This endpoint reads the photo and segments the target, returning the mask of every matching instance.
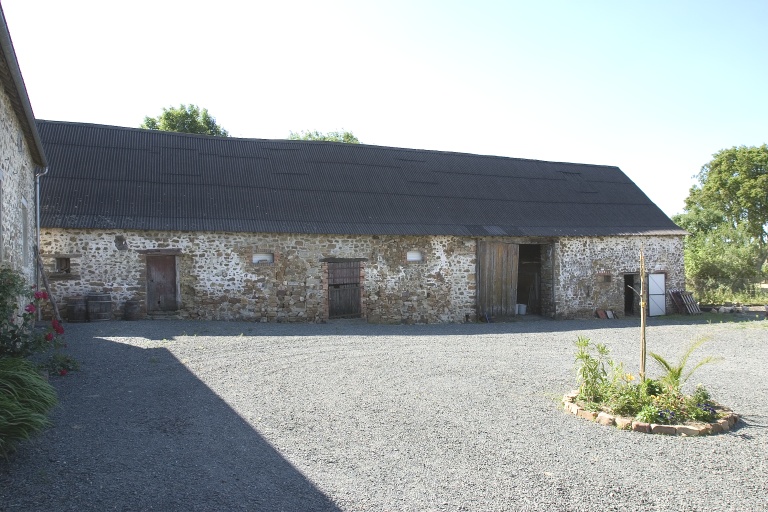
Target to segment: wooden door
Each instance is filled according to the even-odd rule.
[[[146,257],[147,271],[147,311],[176,311],[178,308],[177,293],[176,270],[176,257],[172,255],[156,255]]]
[[[518,244],[479,241],[477,251],[477,299],[478,313],[481,317],[490,316],[500,317],[516,315],[517,303],[517,288],[519,257],[519,248]]]
[[[357,261],[345,261],[343,262],[328,262],[328,269],[329,318],[357,317],[361,316],[360,270],[360,263]]]

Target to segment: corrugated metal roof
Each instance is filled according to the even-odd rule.
[[[323,142],[223,138],[67,122],[38,121],[38,129],[49,160],[50,173],[41,180],[41,221],[42,227],[251,232],[492,236],[543,236],[645,234],[685,234],[617,167],[551,162],[445,152]]]

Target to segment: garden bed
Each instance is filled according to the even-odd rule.
[[[730,431],[739,422],[739,416],[729,409],[722,406],[716,408],[719,419],[712,422],[690,422],[679,425],[671,425],[640,422],[631,417],[617,416],[604,411],[590,411],[577,402],[578,390],[575,390],[563,396],[563,402],[565,411],[578,417],[607,426],[615,426],[619,429],[645,433],[667,435],[698,436],[722,433]]]

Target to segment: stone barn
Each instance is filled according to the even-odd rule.
[[[510,318],[522,312],[556,318],[592,317],[597,309],[611,310],[618,316],[640,313],[632,287],[637,284],[641,248],[655,286],[651,314],[663,314],[668,307],[665,289],[684,287],[683,232],[619,168],[434,151],[310,141],[223,138],[66,122],[37,121],[51,170],[42,180],[41,247],[52,289],[59,300],[96,294],[109,297],[112,317],[121,318],[129,305],[131,317],[164,317],[281,322],[318,322],[341,317],[363,317],[370,322],[399,323],[460,322]]]
[[[4,16],[0,7],[0,82],[2,86],[0,97],[0,264],[23,274],[29,283],[34,283],[36,274],[34,247],[37,243],[36,215],[37,211],[36,177],[44,172],[47,162],[36,126],[35,120]]]

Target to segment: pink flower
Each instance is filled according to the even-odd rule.
[[[25,311],[29,313],[34,313],[36,310],[36,308],[34,304],[32,302],[25,307]]]
[[[45,291],[38,291],[34,293],[34,298],[37,300],[47,300],[49,297],[47,292]]]
[[[54,336],[54,335],[53,331],[49,331],[45,336],[45,340],[48,342],[50,342],[53,340]]]

